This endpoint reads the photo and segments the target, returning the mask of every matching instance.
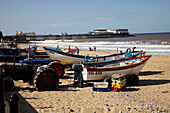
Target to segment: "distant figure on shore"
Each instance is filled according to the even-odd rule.
[[[70,52],[71,47],[69,45],[68,52]]]
[[[132,49],[132,53],[134,53],[134,52],[136,48],[137,47],[133,47]]]
[[[96,51],[96,47],[94,45],[94,51]]]
[[[77,49],[77,54],[79,54],[79,48],[78,47],[74,47]]]
[[[57,48],[59,48],[59,45],[57,45]]]
[[[89,51],[92,51],[92,49],[93,48],[89,47]]]

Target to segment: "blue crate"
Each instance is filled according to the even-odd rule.
[[[107,88],[94,87],[93,85],[93,91],[103,92],[107,92]]]

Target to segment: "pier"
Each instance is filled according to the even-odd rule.
[[[4,38],[3,35],[0,37],[2,40],[2,36],[4,41],[5,40],[14,40],[14,39],[18,42],[26,42],[26,43],[30,41],[36,41],[53,40],[63,40],[67,39],[65,40],[80,39],[84,39],[101,38],[107,38],[122,37],[126,37],[133,36],[129,34],[128,29],[117,29],[113,30],[101,29],[95,29],[97,30],[93,30],[93,32],[84,33],[80,34],[80,33],[78,34],[74,34],[62,33],[58,35],[54,35],[50,34],[46,35],[37,35],[33,32],[28,33],[16,32],[16,34],[11,36],[4,36]]]

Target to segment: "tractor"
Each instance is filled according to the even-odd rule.
[[[41,66],[42,69],[42,67],[45,68],[50,68],[54,70],[56,70],[57,74],[58,74],[59,78],[63,77],[63,76],[65,73],[64,65],[62,65],[59,61],[50,59],[36,60],[38,59],[33,60],[35,59],[29,59],[27,60],[21,60],[18,62],[23,63],[32,64],[36,66]]]
[[[4,89],[5,91],[9,91],[13,89],[14,85],[14,84],[13,80],[23,80],[23,82],[27,82],[31,85],[34,85],[36,89],[37,90],[41,91],[48,90],[53,90],[58,86],[59,82],[59,77],[56,71],[52,69],[47,67],[48,66],[44,67],[40,66],[40,67],[36,65],[25,63],[14,63],[4,62],[0,62],[0,76],[3,78],[4,82]]]

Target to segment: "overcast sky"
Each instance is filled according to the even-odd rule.
[[[104,28],[111,29],[128,28],[130,33],[139,33],[162,32],[170,32],[170,0],[0,0],[0,31],[2,31],[4,35],[10,35],[15,34],[16,31],[29,32],[34,32],[37,34],[60,34],[61,32],[74,33],[86,33],[95,29]]]

